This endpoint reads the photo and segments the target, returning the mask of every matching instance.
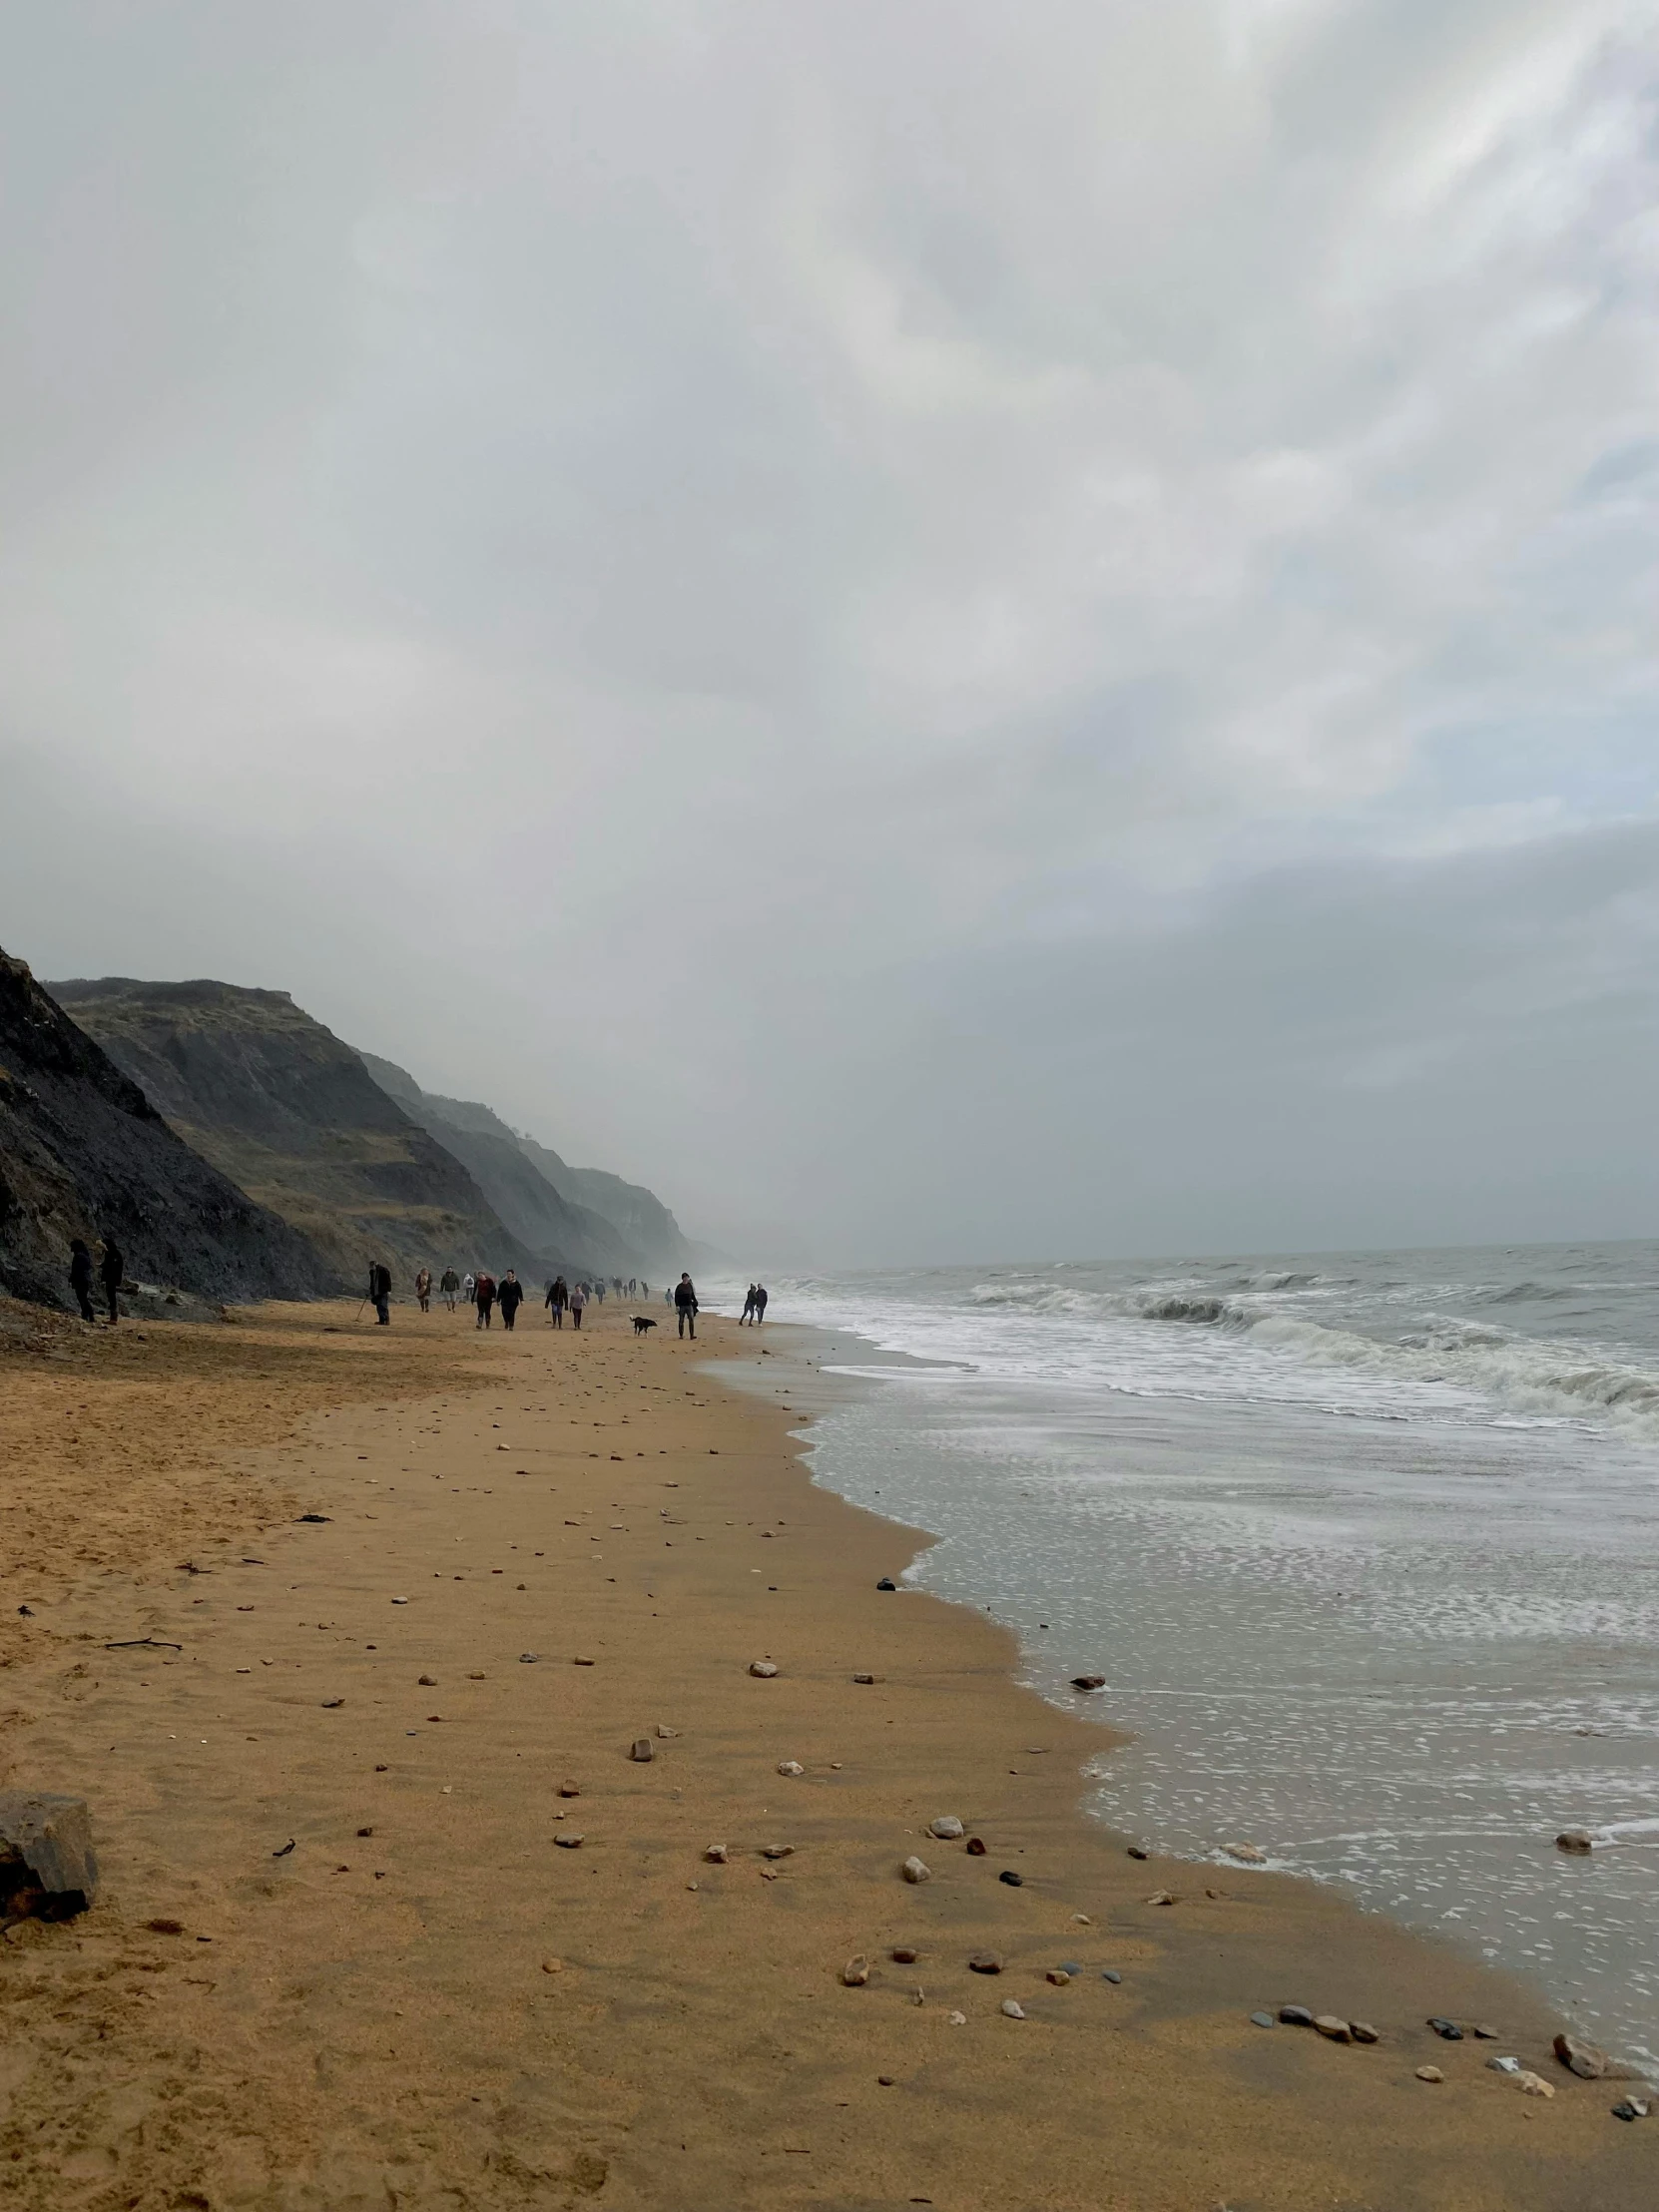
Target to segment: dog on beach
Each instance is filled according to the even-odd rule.
[[[657,1327],[656,1320],[642,1316],[636,1316],[633,1320],[633,1328],[637,1337],[642,1336]]]

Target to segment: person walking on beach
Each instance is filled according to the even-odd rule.
[[[689,1272],[684,1272],[673,1294],[674,1304],[677,1312],[678,1334],[682,1339],[689,1334],[694,1341],[696,1336],[695,1324],[698,1308],[697,1296]]]
[[[764,1285],[758,1283],[755,1287],[755,1326],[763,1324],[769,1295]]]
[[[383,1262],[371,1263],[369,1274],[369,1298],[375,1309],[378,1326],[389,1326],[389,1299],[392,1287],[392,1278],[389,1270]]]
[[[106,1236],[100,1274],[107,1301],[109,1326],[115,1326],[119,1320],[118,1293],[125,1275],[125,1258],[114,1239]]]
[[[452,1267],[446,1267],[440,1279],[439,1289],[449,1311],[454,1313],[456,1305],[456,1294],[459,1288],[459,1279]]]
[[[476,1286],[476,1279],[473,1273],[469,1272],[463,1276],[460,1288],[462,1300],[470,1306],[474,1302]]]
[[[587,1302],[586,1286],[580,1280],[570,1291],[568,1303],[571,1315],[573,1328],[580,1330],[583,1311]]]
[[[93,1266],[91,1252],[83,1239],[72,1239],[69,1280],[78,1302],[81,1318],[88,1323],[96,1323],[96,1314],[92,1301]]]
[[[755,1312],[757,1291],[755,1283],[750,1283],[740,1321],[740,1326],[749,1325]]]
[[[430,1269],[423,1267],[418,1271],[414,1281],[414,1288],[420,1312],[429,1313],[429,1303],[432,1284]]]
[[[474,1301],[477,1315],[476,1328],[487,1329],[491,1326],[491,1312],[496,1296],[496,1285],[494,1279],[486,1272],[481,1272],[476,1279],[474,1289]]]
[[[550,1314],[550,1326],[562,1329],[564,1311],[569,1299],[569,1290],[561,1273],[549,1285],[545,1302]]]
[[[497,1300],[501,1313],[504,1329],[509,1332],[513,1330],[517,1310],[523,1299],[524,1293],[513,1269],[509,1268],[505,1273],[497,1293]]]

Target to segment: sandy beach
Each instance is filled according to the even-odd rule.
[[[103,1335],[14,1306],[0,1328],[0,1435],[10,1507],[3,1581],[4,1783],[86,1795],[105,1872],[94,1910],[66,1926],[13,1925],[0,1944],[0,2199],[70,2212],[517,2207],[978,2206],[1607,2212],[1654,2202],[1659,2124],[1612,2121],[1617,2084],[1577,2081],[1549,2056],[1553,2021],[1529,1993],[1309,1884],[1127,1856],[1124,1841],[1081,1816],[1079,1771],[1105,1733],[1018,1688],[1002,1630],[925,1596],[879,1592],[925,1540],[812,1486],[797,1441],[818,1387],[807,1334],[708,1322],[696,1350],[606,1310],[579,1333],[547,1331],[532,1306],[512,1336],[401,1307],[387,1332],[324,1305]],[[1290,2002],[1376,2025],[1372,2047],[1249,2019]],[[1484,2061],[1514,2051],[1556,2091],[1533,2098]],[[1496,2040],[1437,2038],[1428,2014],[1495,2027]],[[987,1845],[982,1857],[926,1831],[945,1814]]]

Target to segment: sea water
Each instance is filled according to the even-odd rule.
[[[1659,2056],[1659,1244],[1629,1244],[961,1269],[773,1280],[770,1316],[845,1333],[839,1366],[869,1382],[813,1427],[815,1476],[851,1499],[938,1534],[908,1579],[991,1613],[1018,1633],[1031,1685],[1065,1703],[1073,1674],[1104,1674],[1109,1688],[1086,1703],[1135,1737],[1094,1763],[1092,1809],[1162,1851],[1223,1862],[1227,1842],[1256,1844],[1275,1866],[1343,1885],[1360,1905],[1449,1937],[1544,1986],[1565,2019],[1633,2057]],[[1589,1859],[1561,1855],[1553,1838],[1571,1825],[1598,1839]],[[862,1360],[854,1336],[909,1362]]]

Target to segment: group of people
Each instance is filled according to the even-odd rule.
[[[758,1326],[763,1323],[769,1296],[764,1284],[750,1283],[739,1326]]]
[[[511,1332],[526,1291],[511,1267],[499,1281],[486,1271],[461,1275],[449,1266],[436,1281],[436,1293],[452,1314],[461,1303],[475,1310],[475,1328],[490,1329],[495,1312],[499,1312],[503,1327]],[[562,1329],[568,1312],[572,1327],[580,1329],[584,1310],[591,1301],[603,1305],[608,1289],[618,1296],[639,1297],[649,1295],[649,1284],[640,1278],[581,1279],[572,1284],[560,1273],[546,1287],[545,1302],[551,1326]],[[388,1266],[378,1261],[369,1266],[367,1302],[374,1306],[378,1326],[389,1326],[392,1277]],[[431,1270],[423,1265],[413,1279],[414,1294],[421,1313],[429,1313],[435,1284]],[[93,1318],[83,1294],[82,1304],[88,1319]],[[117,1253],[117,1281],[122,1265]],[[86,1280],[90,1286],[90,1258]]]
[[[94,1324],[98,1318],[92,1295],[95,1273],[93,1255],[85,1240],[77,1237],[71,1241],[69,1281],[76,1298],[82,1320]],[[119,1317],[118,1295],[125,1277],[125,1258],[114,1237],[105,1237],[96,1275],[107,1303],[109,1326],[117,1325]]]

